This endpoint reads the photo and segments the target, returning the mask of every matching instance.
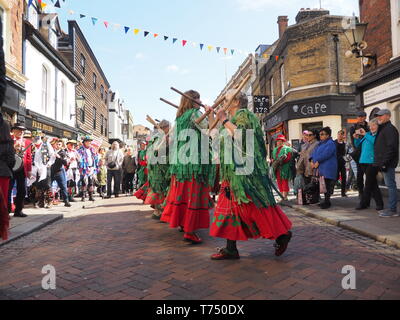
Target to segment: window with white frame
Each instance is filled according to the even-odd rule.
[[[271,100],[271,104],[272,106],[275,102],[274,89],[274,82],[273,84],[274,80],[273,77],[271,77],[270,82],[270,88]]]
[[[67,93],[66,91],[67,89],[65,81],[62,81],[61,84],[61,105],[62,115],[62,119],[63,121],[66,117],[67,111]]]
[[[48,112],[49,98],[49,72],[45,65],[42,65],[42,110],[46,113]]]
[[[84,55],[82,53],[80,59],[81,70],[82,74],[85,74],[86,68],[86,59]]]
[[[284,66],[283,64],[280,68],[280,72],[281,84],[281,89],[282,97],[285,93],[285,73]]]
[[[400,0],[391,0],[391,6],[392,28],[393,57],[397,57],[400,56]]]

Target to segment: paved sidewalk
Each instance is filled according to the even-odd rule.
[[[400,248],[400,217],[386,218],[380,218],[375,208],[375,204],[373,200],[371,202],[371,208],[364,210],[355,210],[358,204],[358,193],[354,192],[349,192],[347,198],[340,195],[340,191],[335,190],[335,194],[332,198],[332,207],[327,210],[322,210],[316,205],[310,205],[306,206],[298,205],[296,201],[293,197],[288,201],[283,204],[293,208],[307,215],[324,221],[330,224],[344,228],[358,233],[394,247]],[[385,205],[388,199],[384,199]]]
[[[29,205],[22,211],[28,215],[28,217],[22,218],[13,217],[13,212],[10,216],[10,228],[9,239],[5,241],[0,240],[0,247],[12,241],[14,241],[24,236],[28,235],[45,227],[61,219],[73,217],[80,215],[86,211],[82,211],[82,206],[84,205],[88,208],[98,205],[104,201],[101,198],[97,197],[94,203],[88,201],[82,202],[79,200],[71,203],[73,207],[65,207],[63,202],[49,209],[39,208],[41,209],[36,209]]]

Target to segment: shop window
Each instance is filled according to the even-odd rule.
[[[101,96],[102,101],[104,98],[104,87],[102,84],[100,90]]]
[[[308,131],[315,130],[319,130],[323,128],[323,122],[316,122],[312,123],[306,123],[302,124],[302,132],[306,131],[304,130],[310,130]]]
[[[85,121],[85,106],[81,109],[80,110],[80,118],[82,123],[86,122]]]

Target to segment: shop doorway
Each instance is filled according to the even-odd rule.
[[[306,130],[310,131],[313,130],[319,130],[323,128],[323,122],[314,122],[312,123],[303,123],[302,126],[302,132],[304,132]]]

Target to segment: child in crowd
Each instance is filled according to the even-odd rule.
[[[99,168],[97,176],[98,184],[98,190],[97,190],[101,197],[104,198],[106,194],[107,176],[107,169],[105,165],[105,161],[103,158],[99,160]]]

